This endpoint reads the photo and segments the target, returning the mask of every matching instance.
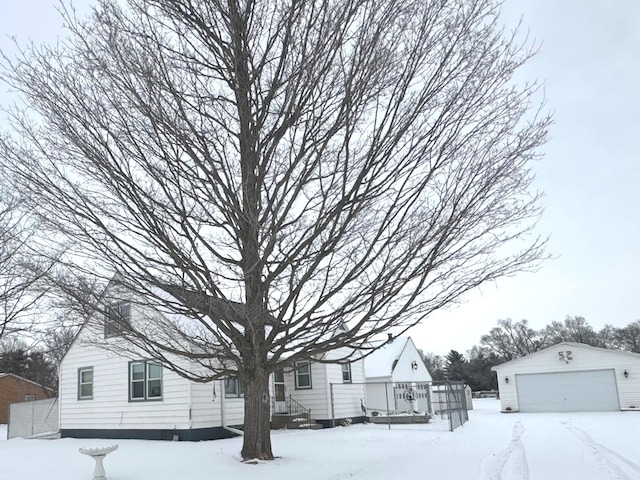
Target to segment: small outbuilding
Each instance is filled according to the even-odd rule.
[[[413,411],[417,410],[431,411],[431,404],[430,391],[432,379],[418,350],[410,337],[398,337],[365,358],[366,406],[371,410]]]
[[[501,404],[501,411],[506,412],[546,412],[640,410],[640,354],[594,347],[580,343],[564,342],[531,354],[493,367],[492,370],[497,373]]]

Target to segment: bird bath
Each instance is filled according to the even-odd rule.
[[[118,447],[118,445],[108,445],[108,446],[88,448],[80,448],[79,451],[80,453],[93,457],[96,463],[93,474],[92,480],[107,480],[106,477],[104,468],[102,463],[105,456],[109,453],[115,451]]]

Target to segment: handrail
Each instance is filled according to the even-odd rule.
[[[290,395],[283,401],[273,401],[273,413],[277,415],[278,414],[284,414],[305,417],[308,421],[311,417],[311,410],[305,407],[294,399]],[[283,403],[284,401],[284,405],[278,405]]]

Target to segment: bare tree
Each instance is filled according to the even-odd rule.
[[[565,342],[576,342],[599,347],[604,346],[598,334],[588,322],[583,317],[577,316],[572,317],[568,316],[563,322],[555,321],[546,328],[547,332],[553,343]]]
[[[51,265],[49,262],[36,261],[32,241],[35,227],[20,208],[20,201],[8,191],[7,185],[3,184],[0,188],[0,338],[32,331],[36,318],[38,305],[46,291],[39,283]]]
[[[537,193],[532,192],[530,166],[546,136],[549,119],[533,104],[537,85],[515,86],[512,75],[534,52],[501,29],[495,0],[303,0],[274,2],[263,0],[129,0],[123,8],[114,0],[103,0],[86,23],[66,14],[71,39],[55,47],[26,48],[21,58],[5,61],[4,80],[22,93],[39,117],[35,122],[26,111],[11,111],[15,135],[0,142],[0,158],[11,178],[25,190],[48,228],[77,247],[66,258],[76,272],[117,272],[120,281],[166,311],[183,314],[194,321],[175,325],[146,322],[131,326],[128,339],[183,375],[201,382],[236,374],[245,384],[244,458],[273,458],[269,432],[269,374],[303,358],[323,359],[323,353],[341,346],[353,347],[353,355],[363,355],[372,337],[392,329],[399,334],[480,284],[538,265],[545,241],[530,235],[540,212]],[[182,369],[174,357],[189,358],[206,369]]]
[[[633,321],[625,327],[616,330],[614,334],[616,341],[617,347],[635,353],[640,353],[640,320]]]
[[[521,357],[545,348],[553,344],[549,336],[548,329],[537,331],[529,327],[527,319],[519,322],[513,323],[511,319],[498,320],[498,326],[493,328],[488,334],[482,336],[480,344],[506,361]]]
[[[610,324],[605,324],[604,327],[597,332],[598,344],[601,347],[609,349],[624,349],[621,339],[619,334],[621,329],[617,328]]]
[[[425,352],[419,348],[420,355],[429,373],[434,381],[441,381],[446,379],[445,370],[446,366],[445,359],[441,356],[435,354],[431,352]]]

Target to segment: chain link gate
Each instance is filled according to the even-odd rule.
[[[438,431],[453,431],[468,420],[468,416],[464,384],[460,382],[370,382],[359,385],[365,385],[365,398],[361,400],[365,420],[370,423],[386,425],[390,428],[407,427]],[[331,401],[333,406],[334,398],[346,384],[331,383]]]
[[[57,434],[59,427],[59,421],[58,398],[50,398],[48,399],[23,402],[10,404],[9,409],[8,434],[9,439],[18,437],[27,438],[42,435],[52,435]]]

